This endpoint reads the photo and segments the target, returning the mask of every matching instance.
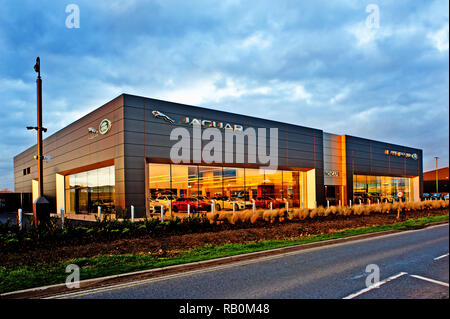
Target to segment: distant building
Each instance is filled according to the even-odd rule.
[[[0,190],[0,212],[16,212],[20,207],[24,211],[32,211],[32,196],[31,192],[29,193],[15,193],[9,190],[2,189],[4,190]]]
[[[449,193],[449,167],[445,167],[437,170],[438,184],[438,193]],[[423,175],[424,184],[423,187],[424,188],[423,193],[436,193],[436,170],[431,170],[433,171],[424,172]]]

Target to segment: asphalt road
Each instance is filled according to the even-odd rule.
[[[77,298],[181,298],[185,299],[212,298],[230,299],[239,298],[388,298],[448,298],[449,294],[449,225],[445,224],[425,229],[388,235],[379,237],[299,251],[280,256],[275,256],[197,271],[123,284],[118,286],[78,292],[64,297]],[[366,286],[366,266],[370,264],[376,264],[380,271],[378,286]]]

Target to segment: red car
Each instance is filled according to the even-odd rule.
[[[270,197],[257,197],[255,200],[255,207],[258,208],[270,208],[270,203],[272,203],[272,208],[280,208],[285,206],[286,205],[282,202],[278,200],[274,199]]]
[[[209,202],[202,200],[197,200],[197,198],[183,197],[181,197],[176,199],[176,200],[172,202],[172,208],[173,212],[187,212],[188,203],[190,206],[190,212],[193,213],[200,211],[210,211],[211,209],[211,205]]]

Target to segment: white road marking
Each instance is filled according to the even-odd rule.
[[[434,261],[439,260],[448,256],[449,256],[449,253],[442,255],[433,259],[436,260]]]
[[[370,286],[355,293],[349,295],[343,298],[344,299],[352,299],[367,292],[379,287],[384,284],[388,282],[396,279],[402,276],[408,274],[405,272],[401,272],[384,280],[376,283]]]
[[[444,282],[439,281],[424,277],[417,275],[409,275],[412,277],[426,281],[441,285],[447,287],[449,287],[449,284]]]

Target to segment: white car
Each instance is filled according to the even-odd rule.
[[[162,195],[160,196],[159,196],[155,199],[151,199],[149,205],[150,210],[153,212],[160,212],[160,207],[163,206],[166,211],[169,209],[171,201],[177,200],[175,199],[177,198],[173,195]]]
[[[233,210],[233,203],[235,207],[235,210],[242,210],[246,208],[246,204],[245,201],[241,200],[238,198],[229,198],[225,196],[221,197],[218,197],[214,198],[215,204],[217,210],[225,209],[226,210]]]

